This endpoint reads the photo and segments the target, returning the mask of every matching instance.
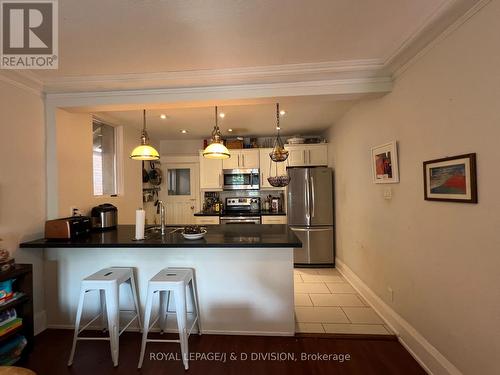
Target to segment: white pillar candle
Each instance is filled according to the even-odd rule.
[[[138,240],[142,240],[146,237],[144,237],[145,227],[145,211],[142,209],[137,209],[136,212],[135,233],[135,239]]]

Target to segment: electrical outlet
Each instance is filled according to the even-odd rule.
[[[392,302],[394,302],[394,290],[390,287],[387,288],[389,299]]]
[[[70,216],[74,216],[75,214],[79,214],[79,210],[78,207],[74,206],[70,206]]]

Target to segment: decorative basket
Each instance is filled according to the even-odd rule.
[[[280,176],[272,176],[267,179],[270,185],[274,187],[286,187],[290,182],[291,178],[287,175],[282,175]]]

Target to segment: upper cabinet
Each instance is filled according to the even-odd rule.
[[[292,167],[299,166],[328,166],[328,157],[327,144],[310,144],[306,145],[302,144],[300,145],[286,145],[285,148],[289,151],[288,166]]]
[[[223,169],[230,169],[247,168],[245,169],[254,168],[259,168],[259,149],[229,149],[231,157],[222,161]]]
[[[287,161],[283,162],[277,163],[271,161],[269,154],[272,150],[272,148],[259,148],[260,160],[260,174],[261,178],[260,185],[261,189],[265,188],[278,189],[285,189],[283,188],[275,188],[270,185],[267,179],[271,176],[282,175],[286,175],[286,171]]]
[[[223,164],[222,160],[214,159],[208,159],[203,157],[200,151],[200,189],[222,189],[222,168]]]

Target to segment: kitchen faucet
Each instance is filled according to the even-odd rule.
[[[162,200],[158,200],[156,203],[157,209],[157,214],[160,214],[161,234],[162,236],[166,234],[166,208],[164,203]]]

